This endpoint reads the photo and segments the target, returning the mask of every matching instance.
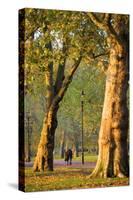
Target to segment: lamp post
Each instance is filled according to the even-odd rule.
[[[82,89],[81,96],[81,114],[82,126],[82,130],[81,141],[82,155],[82,164],[84,164],[84,125],[83,121],[84,107],[84,95],[85,95],[83,90]]]

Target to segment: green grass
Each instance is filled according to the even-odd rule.
[[[97,155],[85,155],[84,158],[85,162],[96,162],[97,160]],[[74,160],[79,161],[81,161],[81,156],[79,157],[75,157]]]
[[[70,189],[90,188],[100,187],[119,186],[124,185],[128,185],[128,178],[118,178],[98,179],[89,179],[89,175],[91,171],[87,169],[81,168],[62,167],[58,167],[52,172],[41,172],[33,173],[32,168],[26,168],[25,172],[26,176],[25,181],[25,186],[26,184],[25,190],[26,192],[39,191],[55,190]]]
[[[97,160],[97,155],[88,155],[86,152],[84,155],[84,160],[87,162],[96,162]],[[58,155],[55,155],[54,158],[56,160],[64,160],[64,158],[62,158]],[[78,156],[80,157],[73,157],[73,160],[77,161],[81,161],[81,155]],[[31,157],[31,158],[32,163],[35,159],[35,157]]]
[[[85,162],[96,162],[97,160],[97,155],[86,155],[85,153],[84,158]],[[78,157],[73,157],[73,160],[76,161],[81,161],[81,155]],[[63,160],[65,159],[61,159],[59,155],[58,157],[56,154],[55,159],[58,160]]]

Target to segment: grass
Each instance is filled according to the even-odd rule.
[[[84,155],[84,158],[85,162],[96,162],[97,160],[97,155]],[[81,156],[77,157],[75,157],[74,160],[79,161],[81,161]]]
[[[54,190],[73,189],[88,188],[103,187],[120,186],[129,184],[129,182],[128,178],[117,178],[97,179],[89,179],[89,175],[91,171],[87,169],[82,168],[78,168],[64,167],[65,166],[56,168],[55,169],[53,172],[41,172],[33,173],[32,168],[27,167],[25,170],[26,177],[25,180],[25,192],[42,191]]]
[[[97,155],[89,155],[85,154],[84,157],[85,162],[96,162],[97,160]],[[78,157],[74,157],[73,160],[76,161],[81,161],[81,155]],[[56,161],[57,160],[61,160],[60,156],[55,156]],[[62,158],[62,160],[63,160],[63,159]]]

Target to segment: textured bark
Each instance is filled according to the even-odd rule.
[[[46,66],[45,67],[45,75],[46,93],[46,115],[44,119],[43,126],[41,134],[41,136],[37,151],[37,154],[34,163],[33,170],[36,171],[41,171],[48,170],[52,171],[53,169],[53,158],[54,142],[54,138],[55,130],[57,126],[57,119],[56,115],[57,115],[58,106],[57,104],[51,109],[52,102],[54,98],[54,93],[53,74],[53,61]],[[47,45],[47,48],[52,51],[52,46],[50,41]]]
[[[54,142],[54,138],[55,132],[57,125],[57,116],[56,118],[57,108],[56,111],[50,110],[47,115],[44,121],[43,128],[41,134],[41,138],[38,147],[37,156],[36,156],[33,168],[34,171],[41,171],[48,170],[53,171],[53,158]]]
[[[103,177],[105,178],[110,176],[121,177],[128,176],[129,169],[128,158],[127,138],[128,132],[128,115],[127,100],[128,78],[128,53],[127,49],[125,45],[121,43],[119,43],[115,37],[108,37],[109,43],[111,45],[109,65],[107,73],[106,85],[105,94],[104,104],[101,124],[99,136],[99,151],[98,160],[95,168],[90,177]]]

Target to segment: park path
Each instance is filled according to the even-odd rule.
[[[94,162],[85,162],[83,166],[82,163],[79,161],[74,161],[73,160],[72,165],[66,165],[65,161],[63,160],[54,160],[54,165],[55,169],[57,167],[61,167],[65,166],[63,167],[67,166],[65,167],[78,168],[94,168],[96,163]],[[25,162],[25,167],[32,167],[33,166],[33,162]]]

